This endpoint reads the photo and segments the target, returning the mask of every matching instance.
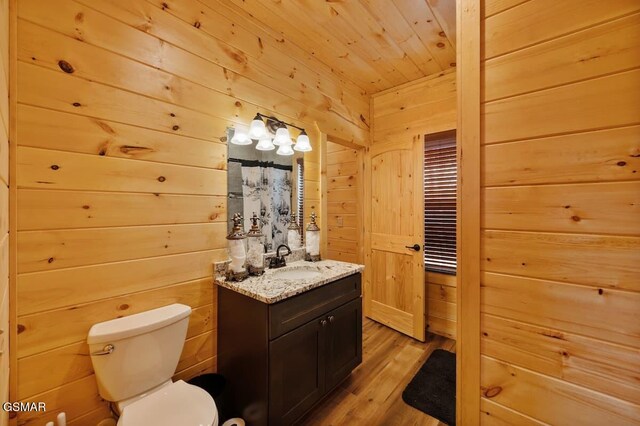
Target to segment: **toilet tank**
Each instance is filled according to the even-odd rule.
[[[181,304],[173,304],[164,307],[96,324],[91,327],[87,339],[100,395],[108,401],[120,401],[143,393],[171,379],[177,366],[184,345],[191,307]],[[113,348],[110,354],[99,355],[98,352],[107,352],[110,344]]]

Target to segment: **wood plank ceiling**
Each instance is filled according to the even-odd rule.
[[[340,76],[353,82],[370,94],[414,80],[455,66],[455,0],[226,0],[245,11],[247,17],[253,17],[272,31],[279,34],[283,43],[287,40],[297,45],[332,68]]]

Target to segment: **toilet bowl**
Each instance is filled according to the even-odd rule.
[[[101,398],[114,403],[114,407],[119,415],[118,426],[218,426],[218,412],[213,398],[204,390],[180,380],[172,382],[171,378],[176,369],[185,340],[191,307],[180,304],[175,304],[97,324],[90,329],[87,340]]]

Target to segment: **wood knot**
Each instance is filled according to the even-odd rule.
[[[581,218],[579,216],[574,215],[571,219],[576,222],[582,221],[581,220]]]
[[[90,206],[88,205],[83,205],[82,208],[86,210],[90,209]]]
[[[604,290],[600,288],[599,290],[598,288],[598,293],[599,295],[603,295],[604,294]]]
[[[82,104],[78,102],[74,102],[72,105],[75,107],[80,107],[81,105]]]
[[[177,125],[175,125],[171,128],[175,131],[179,130],[180,127]]]
[[[451,67],[456,67],[457,63],[456,65],[456,62],[453,62],[451,63],[450,64]]]
[[[25,331],[26,329],[25,325],[19,324],[17,326],[17,333],[19,334]]]
[[[54,262],[54,258],[52,257],[51,256],[48,260],[48,262],[49,264],[53,262]]]
[[[502,389],[500,386],[489,387],[484,393],[484,396],[488,398],[492,398],[496,396],[501,393]]]
[[[176,116],[175,113],[171,113],[169,114],[171,117],[175,117]]]
[[[242,104],[240,101],[236,101],[235,104],[235,106],[239,108],[240,106],[241,108]]]
[[[159,176],[157,180],[160,182],[163,182],[167,179],[163,176]]]
[[[436,45],[437,47],[442,49],[443,48],[445,47],[445,44],[441,42],[438,42]]]
[[[125,310],[129,309],[130,305],[126,304],[123,304],[118,307],[119,310]]]
[[[73,66],[68,62],[64,60],[59,60],[58,63],[58,65],[63,72],[70,74],[74,73],[75,70]]]
[[[104,149],[102,149],[98,152],[99,156],[105,156],[106,154],[106,149],[102,148]]]
[[[59,166],[54,164],[53,166],[52,164],[50,168],[55,171],[55,170],[59,170],[60,167]]]
[[[439,36],[441,37],[445,37],[446,35],[444,31],[440,31],[442,32],[439,32]]]
[[[169,5],[165,2],[164,2],[160,5],[162,6],[162,10],[164,10],[169,9]]]
[[[619,161],[618,163],[617,161],[617,166],[623,167],[624,166],[628,164],[624,161]]]
[[[192,25],[196,28],[199,29],[201,27],[201,23],[198,21],[197,21]]]

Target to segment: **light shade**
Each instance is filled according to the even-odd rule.
[[[268,136],[263,136],[259,141],[255,148],[258,150],[263,151],[270,151],[274,149],[275,149],[275,145],[272,142],[271,138]]]
[[[311,147],[309,138],[305,131],[303,130],[299,136],[298,136],[296,144],[294,147],[295,150],[301,152],[307,152],[312,151],[312,147]]]
[[[241,145],[250,145],[252,142],[247,133],[246,128],[242,127],[239,126],[234,129],[234,133],[232,139],[231,137],[231,142],[232,144]]]
[[[290,156],[294,154],[294,152],[291,146],[292,145],[280,145],[277,151],[276,150],[276,154],[286,156]]]
[[[282,125],[282,127],[278,128],[276,132],[275,137],[273,141],[273,144],[277,146],[283,145],[287,145],[289,146],[293,144],[290,137],[289,132],[286,126]]]
[[[265,125],[263,121],[257,114],[252,121],[250,125],[248,135],[250,139],[256,140],[260,139],[267,134]]]

